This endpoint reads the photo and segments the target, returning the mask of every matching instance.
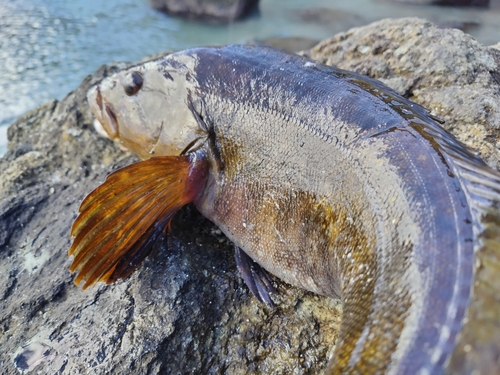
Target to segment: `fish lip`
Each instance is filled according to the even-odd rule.
[[[93,122],[93,125],[96,132],[103,137],[109,139],[109,136],[107,132],[104,128],[100,121],[96,118],[95,118]]]
[[[96,96],[95,101],[101,112],[102,112],[102,95],[100,90],[100,86],[98,84],[95,89],[97,93]]]
[[[104,128],[108,133],[111,139],[118,138],[119,136],[118,126],[118,122],[115,114],[111,106],[107,102],[103,100],[104,108],[105,110],[101,112],[105,115],[105,119],[108,120],[103,124],[102,124]]]
[[[111,139],[116,139],[119,135],[117,118],[115,112],[110,104],[106,101],[101,92],[100,85],[97,85],[88,91],[87,97],[89,104],[98,124],[94,123],[94,127],[99,134]]]

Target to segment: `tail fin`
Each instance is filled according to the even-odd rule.
[[[442,152],[452,172],[458,176],[470,207],[474,234],[475,262],[475,274],[470,301],[463,327],[448,366],[447,371],[451,373],[470,373],[476,371],[483,373],[491,373],[499,369],[496,359],[500,358],[500,217],[500,173],[490,168],[480,159],[471,154],[451,136],[432,124],[427,124],[416,131],[425,136],[430,136],[437,146],[438,152]]]
[[[471,210],[476,241],[475,268],[474,284],[465,323],[448,367],[449,373],[492,373],[498,371],[498,358],[500,358],[500,214],[500,174],[484,165],[460,158],[455,158],[455,172],[460,176]]]

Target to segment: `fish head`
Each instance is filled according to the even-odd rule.
[[[197,84],[193,74],[193,67],[196,63],[196,57],[187,53],[178,53],[130,67],[104,79],[89,90],[87,96],[90,107],[103,131],[106,135],[137,154],[144,160],[154,156],[182,155],[194,150],[204,143],[208,136],[208,130],[204,127],[198,110],[200,106],[197,96]]]

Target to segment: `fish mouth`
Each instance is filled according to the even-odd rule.
[[[97,85],[90,90],[87,96],[90,107],[95,117],[94,127],[99,134],[114,140],[119,137],[118,122],[114,111],[112,107],[103,97],[99,85]]]

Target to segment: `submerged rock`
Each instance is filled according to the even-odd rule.
[[[466,33],[468,33],[472,30],[479,28],[481,26],[479,22],[473,21],[456,21],[450,20],[452,21],[445,21],[439,22],[438,21],[437,26],[441,28],[453,28],[458,29]]]
[[[101,284],[84,292],[72,284],[73,276],[68,270],[71,260],[67,255],[70,228],[82,198],[103,181],[108,172],[138,159],[110,141],[100,138],[92,128],[92,118],[85,96],[87,89],[99,79],[123,68],[127,64],[114,64],[102,67],[60,102],[51,101],[26,114],[10,127],[8,152],[0,161],[0,361],[4,374],[36,372],[41,374],[72,373],[114,374],[207,373],[250,374],[258,372],[269,374],[314,374],[324,370],[331,353],[341,314],[340,302],[311,294],[275,281],[282,294],[277,299],[277,308],[273,311],[258,303],[249,293],[236,270],[232,247],[219,230],[188,206],[174,220],[170,237],[128,280],[109,286]],[[500,165],[500,153],[497,142],[500,136],[500,50],[483,46],[458,30],[443,30],[419,19],[383,20],[336,36],[303,53],[318,60],[380,79],[407,97],[431,109],[434,114],[445,119],[447,128],[497,169]],[[490,298],[500,300],[498,276],[499,254],[489,254],[476,276],[480,286],[489,281]],[[489,309],[489,320],[478,320],[484,329],[498,335],[487,343],[500,348],[498,309]],[[459,364],[467,370],[494,363],[470,349]],[[485,302],[492,303],[484,295],[475,293],[484,299],[474,301],[472,313],[484,311]]]
[[[180,16],[184,18],[222,23],[230,22],[241,18],[249,14],[258,4],[258,0],[150,0],[150,3],[153,8],[171,15]]]
[[[291,11],[291,15],[302,23],[312,24],[318,26],[318,25],[323,27],[332,33],[336,33],[347,30],[353,27],[365,25],[367,22],[363,17],[355,13],[339,9],[324,7],[309,7],[302,9],[296,9]]]
[[[396,0],[400,2],[409,3],[423,5],[435,5],[443,6],[466,7],[489,7],[490,1],[488,0]]]
[[[311,48],[317,44],[318,44],[319,40],[309,39],[311,38],[295,37],[272,37],[266,39],[260,40],[256,40],[254,44],[261,44],[285,50],[296,53],[302,50]]]

